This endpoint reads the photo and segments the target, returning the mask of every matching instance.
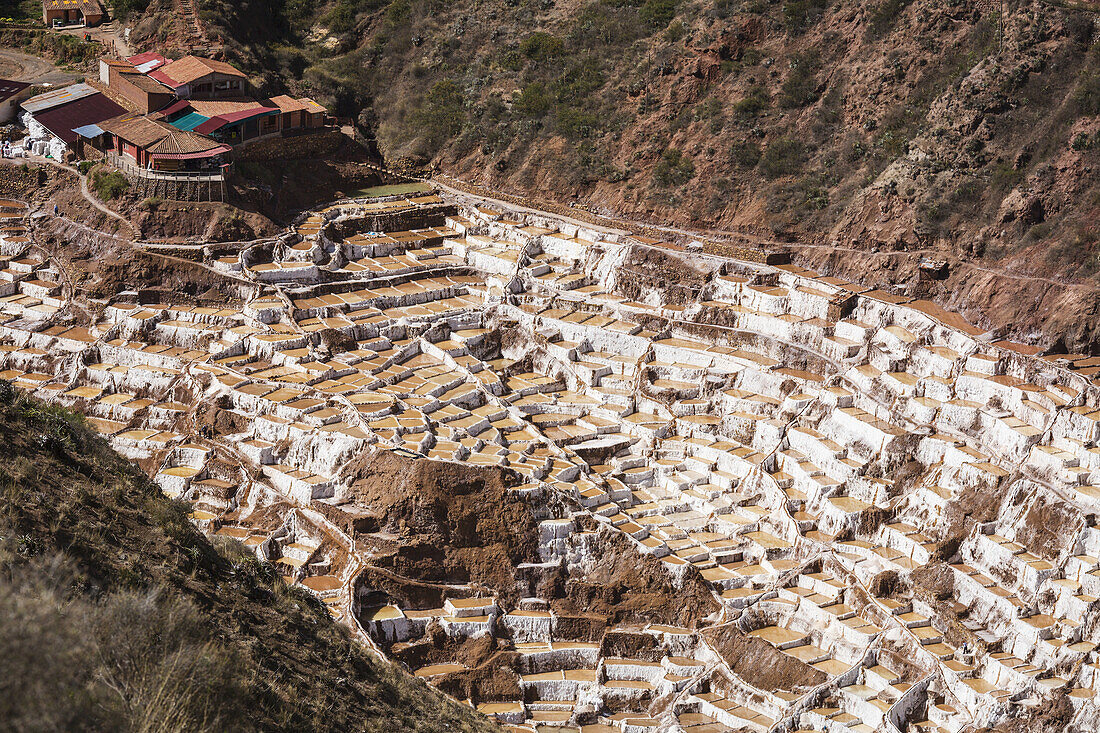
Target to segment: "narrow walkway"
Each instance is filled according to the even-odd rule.
[[[109,208],[98,200],[88,188],[88,177],[80,174],[75,169],[61,164],[57,164],[77,174],[80,180],[80,188],[82,196],[95,208],[102,213],[123,222],[131,231],[134,240],[141,238],[141,229],[128,218]]]
[[[125,216],[107,207],[94,196],[87,186],[87,176],[81,175],[76,168],[49,158],[33,155],[27,155],[26,160],[33,163],[45,164],[70,173],[76,176],[80,182],[80,193],[95,209],[108,216],[124,223],[131,230],[133,240],[141,237],[141,230]]]

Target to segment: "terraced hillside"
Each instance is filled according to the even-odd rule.
[[[169,495],[190,505],[190,519],[205,533],[275,565],[296,600],[310,594],[363,643],[517,733],[846,731],[1088,730],[1096,714],[1100,556],[1100,394],[1096,359],[1000,340],[926,299],[899,296],[805,269],[763,249],[671,242],[458,194],[423,190],[340,202],[306,214],[274,238],[231,244],[179,245],[169,251],[219,285],[204,292],[90,278],[69,246],[37,244],[47,226],[10,201],[0,246],[6,295],[0,296],[0,377],[46,401],[72,407]],[[167,257],[165,246],[131,243],[149,257]]]

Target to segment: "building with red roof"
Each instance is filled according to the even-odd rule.
[[[180,99],[197,98],[214,99],[247,96],[250,91],[250,86],[246,75],[229,64],[224,62],[189,55],[180,59],[169,62],[147,72],[154,79],[174,91]]]

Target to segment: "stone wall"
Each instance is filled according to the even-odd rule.
[[[324,157],[332,154],[350,139],[339,130],[334,128],[322,128],[317,131],[290,137],[273,137],[256,141],[242,147],[236,148],[233,152],[234,161],[262,162],[276,160],[292,160]]]
[[[51,174],[50,170],[41,166],[22,164],[13,161],[0,164],[0,189],[5,197],[20,197],[32,193],[47,183]]]
[[[786,264],[790,262],[790,253],[784,250],[768,250],[746,244],[739,244],[707,240],[703,242],[703,250],[706,254],[771,265]]]
[[[214,180],[149,178],[127,174],[127,170],[122,170],[131,184],[131,191],[143,197],[154,197],[179,201],[193,201],[197,202],[216,201],[223,202],[229,197],[224,181]]]

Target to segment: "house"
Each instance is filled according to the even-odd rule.
[[[171,89],[180,99],[213,99],[238,98],[249,94],[250,86],[246,75],[227,63],[189,55],[177,60],[166,63],[147,72],[149,76]]]
[[[277,130],[281,132],[285,131],[310,129],[324,126],[325,108],[310,98],[293,98],[286,95],[281,95],[265,100],[265,104],[278,108]]]
[[[166,122],[182,130],[190,130],[213,137],[220,141],[234,145],[268,135],[285,134],[289,131],[321,127],[324,123],[325,108],[308,98],[296,99],[284,95],[263,100],[182,100],[161,111]]]
[[[234,146],[260,138],[293,135],[325,126],[326,109],[312,99],[283,95],[257,100],[246,95],[251,90],[246,75],[226,63],[189,55],[173,62],[152,51],[124,59],[100,58],[99,78],[113,98],[125,104],[133,115],[115,114],[107,125],[88,124],[77,130],[86,144],[115,161],[146,170],[207,170],[224,162],[225,146]]]
[[[80,152],[83,138],[75,130],[123,114],[126,110],[86,83],[78,83],[32,97],[19,105],[23,111],[22,119],[32,141],[43,141],[49,148],[49,153],[55,157],[60,157],[66,148]]]
[[[104,152],[112,154],[114,161],[149,170],[162,171],[184,171],[217,170],[226,162],[230,147],[208,137],[193,132],[180,130],[166,123],[131,112],[101,122],[96,126],[101,132],[98,142]]]
[[[278,116],[279,110],[274,107],[269,107],[256,100],[192,100],[181,100],[161,111],[164,121],[179,129],[209,135],[220,141],[235,144],[261,136],[261,118]]]
[[[10,122],[15,118],[17,109],[22,101],[28,98],[31,88],[29,83],[0,79],[0,124],[5,124]]]
[[[103,6],[100,0],[43,0],[43,22],[49,27],[79,26],[94,27],[102,22],[106,14]]]
[[[141,71],[128,61],[100,58],[100,81],[126,100],[132,110],[146,114],[159,110],[173,103],[176,99],[174,91]]]

